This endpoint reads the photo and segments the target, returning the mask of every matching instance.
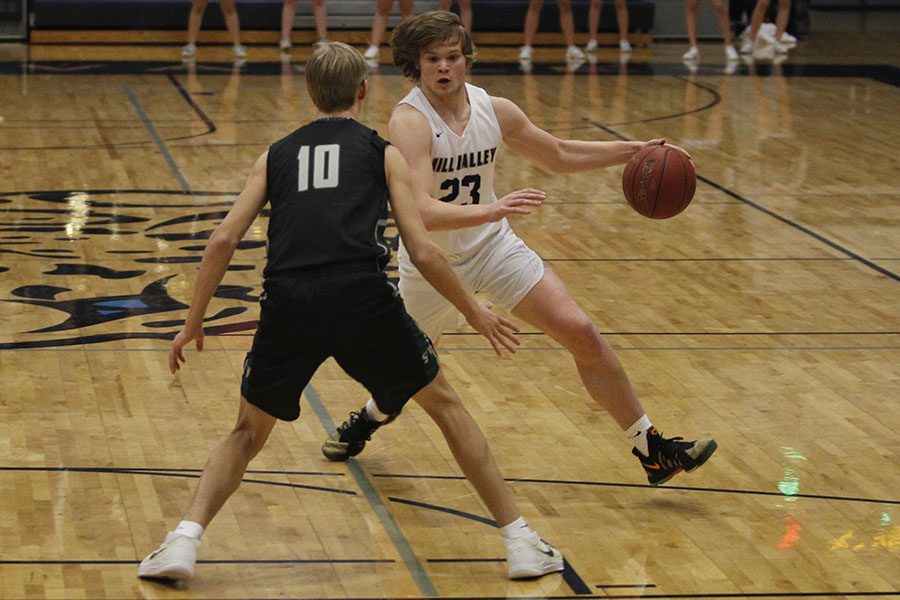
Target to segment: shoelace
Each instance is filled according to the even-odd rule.
[[[360,412],[351,411],[350,418],[337,429],[342,438],[345,433],[351,432],[355,434],[364,436],[365,441],[370,441],[372,432],[377,428],[366,429],[364,422],[369,419]],[[358,437],[352,441],[359,441]]]
[[[661,462],[667,463],[671,462],[680,467],[684,465],[685,459],[690,460],[690,457],[686,454],[686,450],[691,447],[694,443],[681,441],[685,438],[679,436],[669,439],[663,438],[660,434],[660,445],[657,449],[657,454]]]

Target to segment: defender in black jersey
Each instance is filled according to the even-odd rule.
[[[299,416],[299,397],[312,376],[324,360],[332,355],[344,370],[371,391],[380,409],[387,414],[397,414],[408,400],[435,377],[439,368],[431,343],[405,311],[398,294],[382,271],[390,254],[382,236],[387,219],[388,189],[385,173],[385,142],[377,133],[349,117],[325,117],[302,127],[269,147],[266,173],[267,193],[270,203],[267,264],[259,328],[245,363],[242,392],[247,401],[279,419],[292,420]]]
[[[320,117],[277,142],[256,161],[246,185],[231,210],[211,236],[198,272],[193,300],[183,329],[175,338],[168,359],[174,373],[184,361],[183,348],[193,340],[199,352],[203,347],[203,319],[209,302],[224,275],[237,244],[268,201],[270,207],[267,260],[259,326],[245,363],[238,420],[233,431],[211,454],[184,519],[159,548],[139,564],[140,577],[186,580],[192,577],[203,530],[239,484],[249,461],[260,451],[277,419],[292,420],[299,416],[299,396],[320,364],[330,356],[371,392],[379,410],[389,418],[396,415],[413,395],[426,410],[462,403],[442,375],[430,341],[407,314],[397,292],[382,271],[389,253],[381,237],[386,222],[388,202],[411,259],[434,287],[447,297],[498,352],[516,349],[515,326],[476,303],[460,284],[443,253],[429,241],[412,196],[409,172],[402,155],[372,131],[355,120],[367,89],[366,66],[361,54],[346,44],[332,43],[318,49],[306,67],[306,81]],[[517,507],[474,420],[463,409],[453,424],[461,444],[451,446],[456,459],[501,526],[521,520]],[[562,556],[552,550],[543,557],[562,569]]]

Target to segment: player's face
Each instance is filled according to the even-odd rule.
[[[465,82],[466,72],[466,60],[461,48],[461,42],[449,43],[444,42],[431,45],[420,53],[420,81],[430,92],[440,95],[452,93],[462,88]]]

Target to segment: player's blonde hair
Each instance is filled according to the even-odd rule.
[[[309,94],[317,108],[324,113],[332,113],[347,110],[356,102],[359,85],[367,78],[368,72],[365,60],[358,50],[342,42],[330,42],[316,50],[306,65],[305,78]]]
[[[468,66],[474,61],[474,47],[470,34],[465,28],[456,14],[444,11],[434,11],[424,13],[401,22],[393,31],[391,42],[394,66],[399,67],[404,76],[418,82],[421,75],[419,64],[421,52],[436,43],[454,43],[459,42]]]

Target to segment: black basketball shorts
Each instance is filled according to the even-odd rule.
[[[276,418],[289,421],[297,419],[300,413],[299,398],[321,363],[331,356],[354,379],[368,389],[382,413],[398,413],[409,399],[433,380],[439,369],[436,353],[431,342],[407,313],[398,292],[382,272],[313,275],[296,278],[270,278],[266,280],[259,324],[252,347],[245,360],[241,392],[248,401]]]

